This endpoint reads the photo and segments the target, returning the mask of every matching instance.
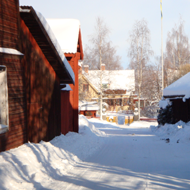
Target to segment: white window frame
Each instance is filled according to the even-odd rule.
[[[7,130],[8,132],[9,126],[9,119],[8,102],[8,93],[7,76],[7,70],[6,66],[2,65],[0,65],[0,134],[5,133]]]

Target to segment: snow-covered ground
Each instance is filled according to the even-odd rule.
[[[169,139],[170,143],[190,143],[190,122],[186,123],[182,122],[184,121],[180,121],[173,125],[171,124],[166,124],[163,126],[158,127],[154,126],[151,126],[151,129],[153,133],[154,133],[162,139],[162,140]]]
[[[156,122],[148,122],[144,121],[134,122],[130,125],[118,125],[95,119],[91,119],[87,120],[84,116],[80,116],[79,122],[80,126],[79,134],[70,132],[66,135],[61,135],[48,142],[42,142],[38,144],[31,143],[27,143],[17,148],[4,152],[0,153],[0,189],[73,189],[151,189],[190,189],[190,123],[179,122],[174,125],[166,125],[158,128]]]

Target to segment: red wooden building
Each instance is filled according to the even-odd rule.
[[[65,135],[66,134],[70,131],[74,131],[73,129],[73,125],[70,124],[70,120],[72,120],[69,118],[73,118],[72,107],[71,103],[70,102],[70,94],[72,90],[68,84],[62,89],[61,90],[61,133]],[[65,101],[66,100],[68,101]]]
[[[3,80],[2,85],[8,86],[8,96],[4,96],[7,103],[8,109],[0,108],[0,126],[0,151],[8,150],[8,149],[16,147],[28,141],[35,142],[42,140],[48,141],[61,133],[61,102],[60,83],[74,84],[74,74],[64,55],[57,46],[54,37],[53,39],[48,27],[45,23],[45,19],[31,7],[21,7],[19,12],[19,4],[17,0],[1,0],[0,5],[0,66],[0,77],[7,78],[7,80]],[[0,95],[4,92],[0,88]]]
[[[78,77],[79,63],[78,65],[79,60],[83,60],[83,52],[82,39],[81,34],[80,23],[78,20],[72,19],[48,19],[48,22],[59,42],[63,51],[75,74],[75,84],[70,84],[70,86],[72,90],[70,91],[62,91],[61,94],[62,98],[61,111],[62,117],[61,115],[62,121],[62,133],[64,134],[70,131],[78,132],[79,127],[78,124],[78,116],[79,88]],[[65,112],[65,106],[69,107],[70,109],[69,114]],[[68,125],[69,123],[69,130],[65,131],[65,129]],[[69,97],[69,101],[65,102],[65,99]],[[62,33],[61,37],[60,35],[60,30]]]
[[[75,85],[71,84],[70,85],[72,91],[70,91],[70,103],[72,107],[71,114],[69,119],[70,119],[69,123],[71,127],[70,129],[71,129],[70,131],[78,132],[79,128],[78,121],[78,112],[79,114],[78,108],[79,96],[79,92],[78,71],[78,62],[79,60],[83,60],[83,51],[82,44],[81,31],[79,27],[78,32],[78,42],[76,46],[77,50],[76,52],[70,52],[72,53],[66,52],[65,55],[73,70],[75,74]],[[62,112],[64,111],[64,107],[62,105]],[[63,128],[65,127],[63,126],[62,126]]]

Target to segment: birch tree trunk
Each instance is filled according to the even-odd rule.
[[[135,22],[134,26],[129,39],[130,41],[130,47],[128,53],[128,55],[131,59],[129,67],[135,70],[136,89],[138,94],[138,110],[139,120],[140,118],[140,100],[142,96],[143,92],[142,86],[143,82],[143,70],[148,62],[150,58],[150,57],[153,53],[150,46],[150,32],[147,25],[147,23],[143,18],[143,20]]]
[[[101,49],[102,45],[102,39],[100,39],[99,50],[99,57],[100,71],[100,102],[99,100],[100,104],[99,107],[100,105],[100,120],[102,120],[102,72],[101,68],[102,64],[102,53]]]

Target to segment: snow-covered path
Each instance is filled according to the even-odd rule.
[[[60,190],[66,189],[70,190],[81,189],[111,190],[119,189],[117,190],[127,189],[131,190],[136,189],[190,189],[190,123],[180,122],[174,125],[168,125],[158,128],[149,125],[157,125],[157,123],[143,122],[135,122],[128,126],[120,126],[95,119],[86,120],[85,116],[80,116],[80,129],[78,134],[70,132],[66,135],[61,135],[48,142],[42,142],[37,144],[31,143],[27,143],[17,148],[4,152],[0,153],[0,189],[5,190],[10,189],[15,190],[26,189],[31,190],[35,189]],[[171,142],[164,140],[169,137]]]
[[[78,164],[68,177],[63,180],[67,183],[63,183],[64,189],[130,189],[190,189],[190,148],[188,144],[173,143],[167,143],[156,136],[150,131],[150,128],[143,127],[141,126],[133,128],[130,127],[126,128],[121,128],[111,125],[103,123],[99,123],[95,120],[92,120],[93,124],[98,128],[108,134],[107,140],[104,146],[94,155],[93,155],[84,162]]]

